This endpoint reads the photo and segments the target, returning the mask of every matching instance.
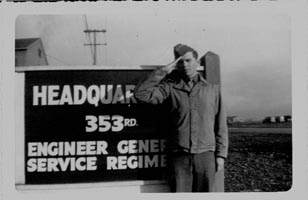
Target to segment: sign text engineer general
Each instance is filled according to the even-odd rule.
[[[145,168],[149,168],[166,167],[166,156],[163,154],[159,154],[165,151],[165,146],[166,140],[151,139],[149,140],[120,140],[117,145],[117,150],[120,156],[109,156],[109,152],[107,151],[108,143],[105,141],[84,141],[62,142],[29,142],[27,146],[27,154],[29,158],[27,162],[27,172],[47,172],[70,171],[90,171],[97,170],[97,157],[93,155],[106,155],[106,166],[107,170],[111,170]],[[137,155],[126,155],[128,154],[139,154]]]

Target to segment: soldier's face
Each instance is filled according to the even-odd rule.
[[[198,60],[194,57],[192,52],[186,52],[188,53],[184,54],[180,62],[180,66],[179,66],[182,71],[189,77],[193,77],[197,72],[197,68],[199,65]]]

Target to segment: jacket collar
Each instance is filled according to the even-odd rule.
[[[182,90],[189,92],[191,92],[191,90],[188,85],[187,85],[183,79],[184,78],[180,78],[174,85],[173,87],[177,89]],[[199,74],[197,74],[198,78],[198,80],[196,84],[193,89],[194,90],[199,88],[201,86],[199,85],[207,86],[208,84],[208,82]]]

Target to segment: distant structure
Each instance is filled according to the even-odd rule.
[[[290,115],[286,115],[285,117],[284,115],[285,121],[286,122],[291,122],[292,121],[292,117]]]
[[[284,116],[268,116],[264,118],[263,123],[281,123],[290,122],[292,121],[292,117],[290,115],[286,115]]]
[[[228,115],[227,120],[228,125],[236,123],[240,123],[245,122],[245,120],[237,116],[229,116]]]
[[[15,66],[37,66],[48,65],[48,63],[45,51],[42,42],[40,38],[27,38],[23,39],[16,39],[15,42]]]

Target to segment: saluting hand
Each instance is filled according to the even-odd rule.
[[[172,72],[175,68],[175,67],[178,62],[182,57],[181,55],[180,57],[168,64],[161,69],[165,71],[168,73],[168,74]]]

